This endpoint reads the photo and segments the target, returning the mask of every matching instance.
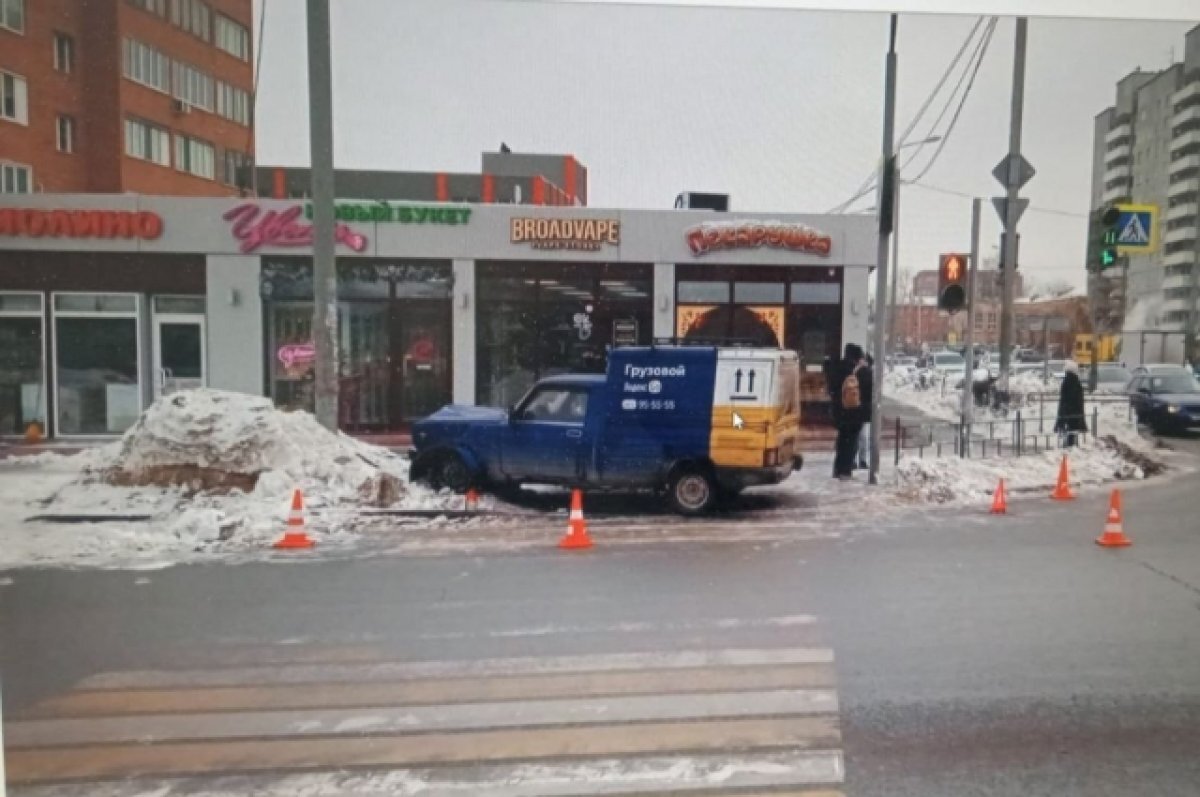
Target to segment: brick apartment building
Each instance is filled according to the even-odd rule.
[[[238,170],[253,162],[253,117],[252,0],[0,0],[0,193],[127,193],[205,196],[235,195]]]

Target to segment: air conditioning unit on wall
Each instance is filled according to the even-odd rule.
[[[172,111],[177,114],[187,114],[191,112],[192,106],[184,100],[178,99],[172,99]]]

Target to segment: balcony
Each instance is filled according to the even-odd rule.
[[[1186,312],[1189,308],[1189,304],[1186,298],[1172,298],[1168,299],[1164,299],[1160,312],[1161,316],[1174,311],[1182,311]]]
[[[1123,159],[1127,162],[1132,158],[1132,147],[1130,143],[1123,143],[1115,147],[1106,150],[1105,157],[1105,167],[1107,168],[1115,162]]]
[[[1106,188],[1102,195],[1102,202],[1108,203],[1129,198],[1130,185],[1130,181],[1123,181],[1112,188]]]
[[[1167,169],[1170,176],[1180,172],[1192,170],[1200,170],[1200,154],[1191,154],[1172,161]]]
[[[1179,289],[1185,289],[1190,288],[1191,280],[1191,274],[1173,274],[1164,277],[1162,284],[1162,290]]]
[[[1177,136],[1172,136],[1171,141],[1170,148],[1172,152],[1188,146],[1200,147],[1200,129],[1191,129]]]
[[[1196,178],[1177,180],[1167,186],[1167,195],[1169,199],[1175,199],[1180,197],[1189,196],[1196,193],[1198,189],[1198,183]]]
[[[1164,253],[1162,259],[1162,264],[1165,266],[1181,265],[1194,263],[1195,258],[1195,254],[1194,250],[1188,249],[1171,253]]]
[[[1194,240],[1196,236],[1196,224],[1192,224],[1178,228],[1165,231],[1163,237],[1163,244],[1168,244]]]
[[[1132,128],[1130,123],[1126,121],[1110,128],[1105,137],[1105,142],[1106,146],[1111,144],[1123,138],[1132,138]]]
[[[1200,206],[1194,199],[1190,202],[1186,202],[1167,209],[1166,214],[1166,220],[1168,223],[1179,219],[1194,218],[1200,213]]]
[[[1192,80],[1192,81],[1174,93],[1171,98],[1172,105],[1177,105],[1200,96],[1200,80]]]
[[[1171,127],[1174,128],[1189,122],[1200,122],[1200,105],[1192,105],[1173,114],[1171,121]]]
[[[1130,163],[1125,163],[1111,167],[1106,167],[1103,178],[1106,183],[1119,179],[1123,179],[1127,181],[1132,175],[1132,168]]]

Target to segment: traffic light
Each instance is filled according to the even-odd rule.
[[[1098,261],[1100,271],[1109,268],[1117,264],[1119,254],[1118,250],[1120,210],[1117,206],[1110,206],[1101,214],[1101,244]]]
[[[968,256],[960,253],[940,254],[939,271],[938,300],[938,307],[951,313],[956,312],[964,308],[967,303],[967,291],[966,293]]]

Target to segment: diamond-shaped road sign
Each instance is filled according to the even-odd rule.
[[[1012,172],[1013,155],[1009,153],[999,162],[992,173],[1001,185],[1006,188],[1014,186],[1018,189],[1024,186],[1036,173],[1034,167],[1020,154],[1016,154],[1016,165],[1015,176]]]
[[[1007,197],[993,197],[992,202],[1001,220],[1002,227],[1007,230],[1008,223],[1008,217],[1007,212],[1008,202]],[[1015,206],[1015,216],[1013,223],[1017,222],[1029,204],[1029,199],[1024,197],[1018,197]]]

